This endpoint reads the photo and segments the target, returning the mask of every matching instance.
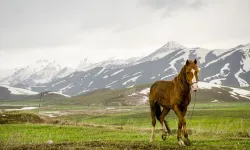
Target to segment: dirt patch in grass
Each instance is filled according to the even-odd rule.
[[[34,149],[41,149],[39,150],[48,149],[84,149],[88,150],[99,149],[105,149],[103,150],[111,149],[113,150],[120,149],[135,150],[133,149],[149,150],[157,149],[161,150],[165,149],[172,150],[180,150],[187,149],[186,147],[182,147],[177,145],[172,146],[168,145],[164,145],[154,144],[143,142],[137,142],[129,141],[131,142],[125,141],[88,141],[90,142],[74,143],[68,143],[48,144],[38,144],[36,145],[28,144],[16,147],[9,147],[5,149],[17,150]],[[192,148],[195,149],[197,148]]]
[[[43,124],[52,124],[67,125],[71,125],[74,124],[68,121],[64,121],[56,119],[58,118],[53,118],[42,116],[32,113],[18,112],[19,111],[15,112],[8,112],[0,114],[0,124],[15,124],[26,123]]]

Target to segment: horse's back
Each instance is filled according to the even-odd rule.
[[[164,89],[172,88],[173,84],[173,82],[172,81],[158,80],[160,81],[156,81],[151,87],[151,89],[159,88]]]
[[[160,80],[158,81],[157,81],[151,86],[150,91],[150,95],[158,96],[162,97],[167,96],[166,94],[170,92],[171,89],[173,89],[173,83],[172,81],[168,81]]]

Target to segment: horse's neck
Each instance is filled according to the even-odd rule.
[[[190,87],[187,81],[186,82],[185,68],[186,70],[185,65],[181,70],[179,74],[178,74],[174,80],[175,80],[176,85],[179,90],[181,90],[182,93],[189,93],[190,91]]]

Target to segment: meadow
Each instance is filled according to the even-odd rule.
[[[169,123],[172,133],[168,136],[166,141],[162,141],[161,136],[161,126],[157,122],[156,138],[153,144],[149,142],[151,131],[151,123],[150,112],[148,106],[81,106],[77,105],[67,106],[62,106],[56,105],[42,108],[37,116],[37,110],[7,112],[0,114],[0,118],[2,122],[0,128],[0,145],[1,149],[242,149],[250,149],[250,102],[233,103],[197,103],[194,110],[192,118],[191,117],[193,104],[190,105],[186,118],[188,125],[190,137],[192,145],[187,147],[182,147],[177,144],[176,135],[177,123],[178,121],[176,116],[172,111],[167,115],[166,119]],[[54,121],[50,121],[38,122],[34,121],[26,114],[27,121],[8,122],[3,123],[3,119],[7,116],[25,113],[47,120],[51,118],[44,116],[49,112],[59,112],[57,117],[53,117]],[[22,116],[20,118],[26,118]],[[11,106],[15,107],[16,105]]]

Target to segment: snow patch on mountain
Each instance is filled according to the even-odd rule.
[[[245,80],[239,77],[240,74],[244,72],[243,71],[240,67],[240,69],[235,75],[235,76],[239,83],[241,87],[248,87],[249,85]]]
[[[102,68],[94,77],[95,77],[101,74],[105,69],[106,68]]]
[[[147,88],[142,90],[138,93],[146,95],[150,92],[150,88]]]
[[[142,103],[146,104],[148,100],[148,97],[147,96],[143,96],[141,100],[142,102]]]
[[[11,94],[18,95],[35,95],[39,93],[37,92],[36,92],[24,89],[18,88],[13,87],[5,85],[0,85],[0,87],[4,87],[8,89],[11,93]]]
[[[134,77],[124,82],[122,85],[125,85],[130,82],[135,82],[141,75]]]
[[[126,96],[135,96],[139,94],[133,93]]]
[[[117,80],[115,81],[114,81],[110,83],[107,85],[105,86],[108,87],[109,87],[113,84],[119,81]]]
[[[78,94],[82,94],[88,92],[89,90],[88,89],[84,89],[84,90],[78,93]]]
[[[53,88],[55,85],[56,85],[66,81],[67,80],[64,80],[60,81],[52,85]]]
[[[230,95],[234,97],[238,96],[243,97],[249,99],[250,99],[250,91],[238,88],[236,88],[225,86],[220,85],[216,84],[214,84],[203,82],[198,82],[198,85],[199,89],[205,89],[220,88],[227,88],[233,90],[228,92],[232,94]]]
[[[204,78],[205,79],[203,80],[208,82],[209,80],[209,83],[217,83],[221,84],[221,80],[226,80],[225,76],[226,77],[229,75],[230,71],[229,65],[231,64],[227,63],[220,69],[220,72],[212,76]]]
[[[217,88],[221,88],[222,86],[221,85],[213,84],[205,82],[198,82],[198,85],[199,89],[211,89],[215,87]]]
[[[104,79],[109,77],[107,75],[103,77]]]
[[[71,96],[64,94],[63,94],[60,92],[48,92],[48,94],[56,94],[64,96],[70,98]]]
[[[221,78],[217,79],[214,79],[208,82],[212,84],[222,85],[222,81],[221,83],[222,80],[226,80],[226,78]]]
[[[123,69],[119,70],[114,73],[110,75],[113,76],[125,70]]]
[[[160,79],[163,80],[164,80],[164,79],[174,75],[177,75],[175,74],[171,74],[166,76],[165,76]]]
[[[129,76],[130,75],[127,74],[123,75],[122,79],[129,77]]]
[[[73,73],[68,77],[71,78],[74,76],[74,73]]]
[[[94,81],[91,81],[88,86],[89,88],[93,82]]]
[[[58,92],[62,93],[68,89],[72,88],[74,85],[72,84],[70,84],[60,89],[59,90]]]
[[[137,72],[132,75],[133,76],[134,76],[138,74],[141,74],[143,72]]]
[[[170,64],[170,68],[169,66],[168,68],[164,70],[164,72],[170,69],[171,69],[173,74],[177,74],[178,72],[174,65],[175,65],[176,61],[180,60],[181,59],[187,60],[188,58],[188,54],[186,51],[184,54],[179,57],[177,57],[174,59],[168,64]],[[183,52],[185,51],[179,51],[174,57]]]
[[[243,67],[244,71],[248,72],[249,70],[250,72],[250,46],[247,48],[246,49],[244,52],[244,58],[242,58],[242,63],[244,64]]]

